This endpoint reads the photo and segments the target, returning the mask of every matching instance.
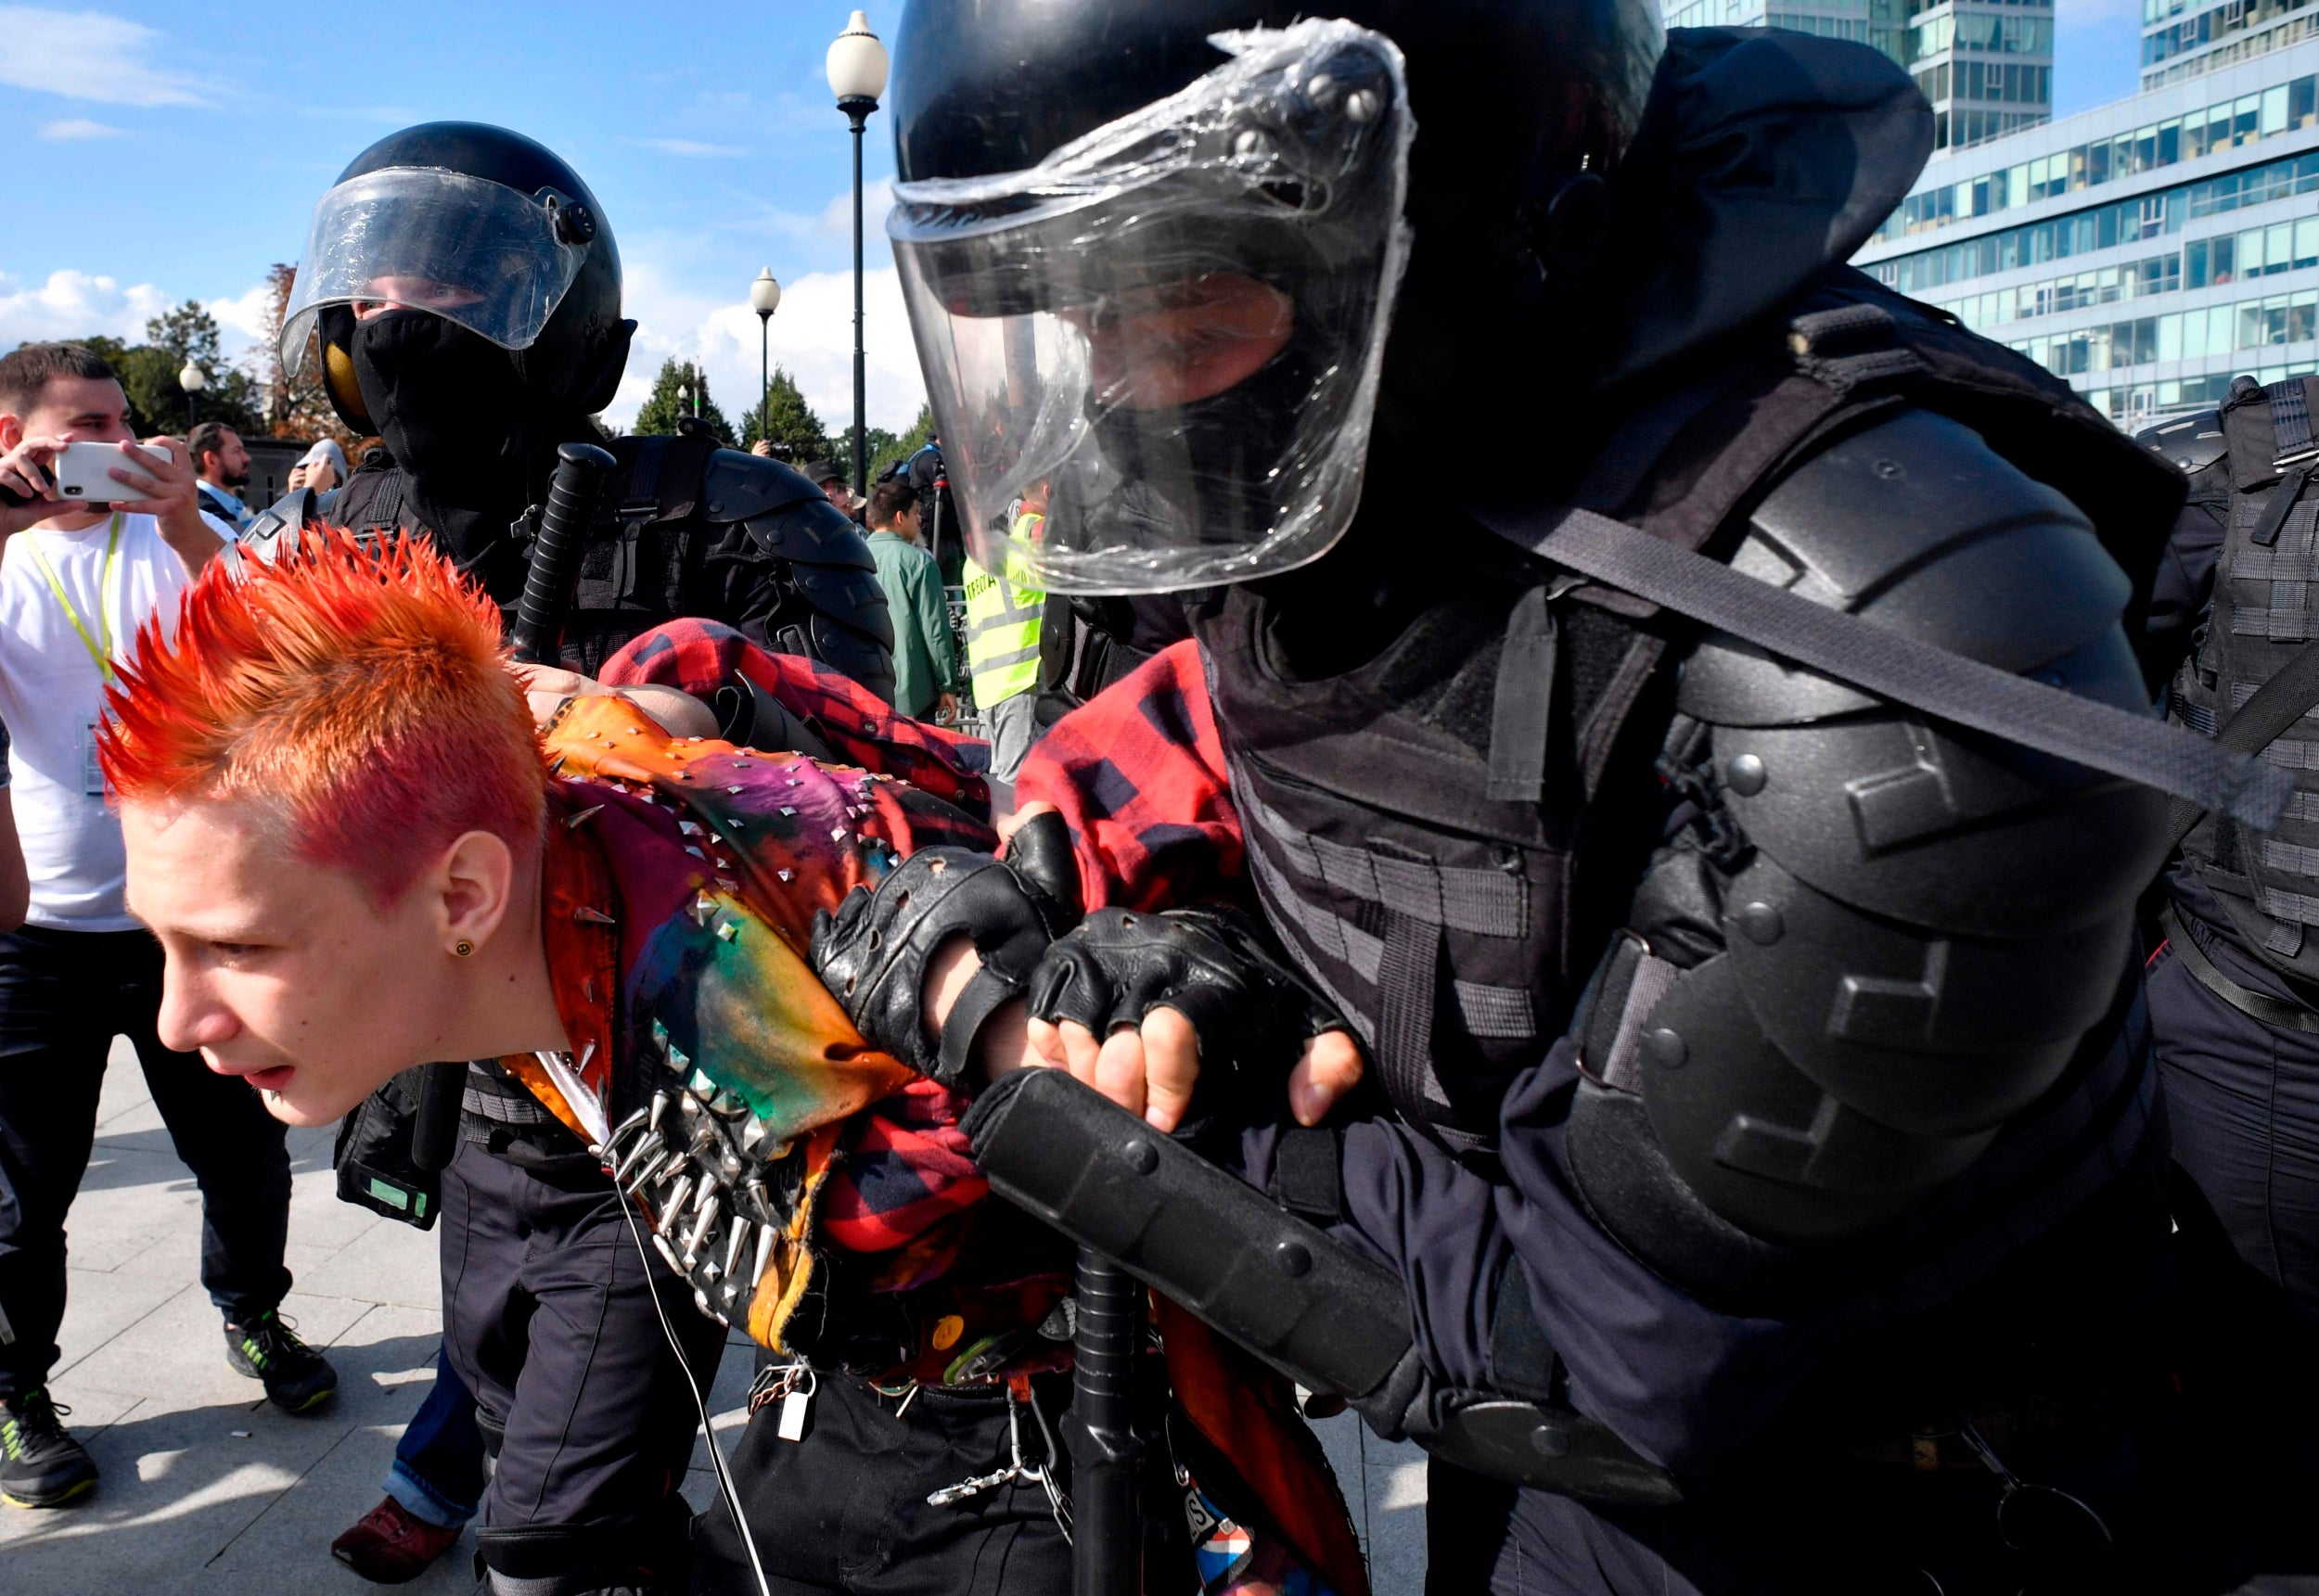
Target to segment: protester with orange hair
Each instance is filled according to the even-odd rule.
[[[205,577],[189,590],[173,637],[150,627],[120,678],[101,750],[127,836],[131,900],[168,952],[162,1033],[252,1085],[290,1123],[327,1122],[410,1064],[494,1055],[614,1169],[634,1253],[656,1245],[695,1285],[695,1304],[663,1303],[672,1322],[700,1308],[742,1325],[769,1351],[739,1456],[740,1496],[777,1590],[847,1590],[859,1559],[912,1564],[925,1589],[1068,1590],[1069,1544],[1037,1472],[987,1479],[1016,1436],[1035,1463],[1067,1386],[1068,1333],[1040,1334],[1068,1288],[1056,1239],[985,1194],[956,1127],[960,1100],[865,1041],[806,963],[812,920],[914,852],[936,869],[981,870],[993,842],[988,827],[906,784],[840,766],[667,734],[631,696],[594,692],[555,705],[544,739],[500,650],[497,612],[426,545],[327,536],[274,565]],[[1277,1406],[1232,1413],[1236,1365],[1187,1323],[1168,1354],[1203,1356],[1197,1388],[1227,1396],[1179,1427],[1172,1459],[1153,1458],[1155,1504],[1177,1493],[1185,1459],[1212,1493],[1249,1422],[1282,1434]],[[1302,1503],[1302,1525],[1334,1516],[1327,1543],[1302,1556],[1348,1596],[1362,1589],[1357,1552],[1311,1437],[1288,1420],[1262,1499]],[[727,1515],[712,1510],[695,1539],[719,1554],[726,1589],[756,1589]],[[1181,1502],[1155,1515],[1152,1545],[1190,1562]],[[488,1411],[506,1411],[491,1368],[457,1369]],[[646,1564],[605,1576],[660,1590],[673,1571]],[[1221,1541],[1249,1541],[1207,1496]],[[1018,1016],[997,1058],[1028,1057]],[[494,1590],[526,1590],[518,1573],[493,1563]],[[660,1407],[689,1415],[694,1393],[663,1393]]]

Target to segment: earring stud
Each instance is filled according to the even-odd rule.
[[[463,938],[455,943],[452,951],[456,957],[463,958],[470,957],[474,951],[474,943],[470,940]]]

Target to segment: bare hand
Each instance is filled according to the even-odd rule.
[[[16,448],[0,455],[0,487],[28,501],[22,504],[0,504],[0,539],[36,524],[69,507],[56,490],[46,468],[67,440],[54,436],[26,437]]]
[[[160,436],[145,440],[166,451],[166,459],[157,458],[126,440],[116,445],[123,456],[122,464],[108,467],[108,475],[126,491],[142,496],[112,500],[111,508],[116,512],[154,516],[164,540],[177,552],[190,574],[197,574],[224,542],[199,512],[195,465],[182,444],[173,438]]]
[[[775,458],[774,446],[769,440],[761,439],[750,445],[750,453],[758,457]]]
[[[1045,1066],[1064,1068],[1164,1133],[1173,1131],[1188,1106],[1199,1071],[1198,1040],[1191,1023],[1172,1008],[1160,1007],[1148,1012],[1139,1029],[1121,1028],[1100,1041],[1077,1022],[1027,1021],[1027,1042]],[[1287,1082],[1291,1111],[1300,1125],[1316,1126],[1343,1096],[1361,1081],[1364,1069],[1359,1049],[1345,1032],[1331,1030],[1307,1040]]]
[[[314,468],[303,463],[292,466],[287,480],[287,491],[294,492],[305,487],[310,472]]]
[[[935,720],[938,724],[947,726],[955,724],[958,719],[960,701],[956,693],[943,692],[938,694],[935,708]]]

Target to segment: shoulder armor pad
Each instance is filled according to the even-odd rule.
[[[2219,411],[2210,410],[2147,428],[2134,435],[2134,441],[2151,453],[2166,460],[2186,474],[2195,474],[2215,465],[2227,455],[2227,444]]]
[[[710,454],[702,484],[702,511],[711,520],[724,524],[786,508],[809,499],[827,503],[818,487],[788,464],[734,450],[720,449]]]
[[[2069,499],[2003,461],[1970,428],[1928,411],[1911,411],[1830,446],[1790,473],[1761,504],[1732,563],[1735,568],[1975,659],[2019,673],[2062,662],[2115,631],[2131,595],[2129,581],[2102,547],[2090,522]],[[1791,669],[1736,641],[1712,637],[1700,645],[1685,666],[1679,707],[1698,719],[1730,726],[1796,724],[1878,706],[1872,696],[1816,673]]]
[[[253,518],[237,540],[246,550],[269,563],[296,548],[300,531],[306,525],[327,522],[340,492],[336,488],[321,494],[311,489],[293,490]]]
[[[703,482],[702,511],[711,523],[744,523],[755,543],[769,555],[806,566],[837,566],[874,572],[875,564],[860,529],[831,504],[816,486],[785,463],[723,449],[711,456]]]

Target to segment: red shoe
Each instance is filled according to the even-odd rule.
[[[462,1530],[429,1524],[415,1517],[390,1496],[331,1544],[332,1555],[366,1580],[385,1585],[413,1580],[459,1539]]]

